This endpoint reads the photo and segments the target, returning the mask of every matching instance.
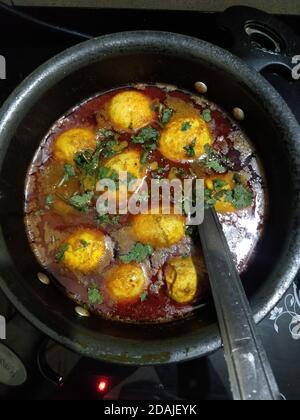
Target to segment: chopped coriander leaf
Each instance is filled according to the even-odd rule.
[[[204,191],[204,197],[205,209],[208,209],[215,206],[217,200],[216,199],[213,195],[213,191],[210,190],[206,188]]]
[[[118,137],[119,137],[117,134],[110,130],[106,129],[102,129],[98,131],[97,136],[97,148],[102,156],[106,159],[116,155],[116,154],[120,153],[123,149],[121,142],[119,142]]]
[[[205,152],[207,156],[208,157],[209,157],[215,153],[216,155],[217,153],[218,152],[213,149],[207,144],[205,144],[204,147]]]
[[[188,157],[193,158],[195,157],[195,148],[194,150],[196,143],[196,139],[194,139],[190,145],[186,146],[183,148],[186,152],[186,154]]]
[[[205,189],[204,193],[204,197],[205,209],[207,209],[215,206],[216,202],[222,198],[227,192],[226,190],[222,190],[218,191],[217,192],[213,190]]]
[[[106,167],[101,167],[99,170],[98,174],[98,178],[101,180],[102,179],[110,179],[114,181],[118,181],[119,179],[119,175],[116,171]]]
[[[186,235],[190,236],[194,236],[193,235],[195,231],[195,226],[186,226],[185,233],[186,231]]]
[[[108,226],[109,225],[118,225],[120,221],[120,215],[115,215],[111,216],[107,214],[103,214],[105,215],[99,215],[97,219],[98,225],[104,227]]]
[[[77,167],[81,172],[82,175],[93,177],[96,177],[99,166],[100,157],[109,158],[117,154],[123,150],[116,134],[112,131],[105,128],[98,131],[97,136],[97,146],[95,151],[89,150],[82,151],[75,154],[74,161]]]
[[[101,150],[97,149],[95,152],[88,150],[81,152],[76,153],[74,160],[77,167],[80,172],[82,179],[82,185],[85,190],[90,188],[86,188],[87,184],[86,182],[86,178],[89,178],[89,183],[94,186],[95,182],[95,178],[97,170],[98,169]]]
[[[148,295],[148,291],[145,290],[140,296],[141,303],[142,302],[143,302],[147,299]]]
[[[217,191],[214,195],[215,199],[218,200],[225,196],[227,192],[227,190],[219,190],[221,191]]]
[[[143,165],[145,165],[148,160],[150,156],[150,151],[145,151],[141,156],[140,163]]]
[[[160,136],[160,135],[159,131],[155,129],[150,126],[143,128],[138,134],[132,137],[132,139],[133,143],[142,145],[144,152],[141,157],[141,163],[142,165],[146,164],[146,163],[150,156],[151,151],[153,151],[157,149]]]
[[[50,209],[54,203],[55,199],[53,195],[51,194],[47,196],[45,202],[45,207],[48,209]]]
[[[161,179],[164,175],[165,173],[169,171],[169,167],[168,165],[165,167],[159,167],[155,170],[152,171],[152,178],[157,179]]]
[[[124,150],[128,145],[128,143],[126,142],[119,141],[119,135],[115,133],[111,130],[107,129],[103,128],[105,129],[100,129],[97,134],[97,149],[99,152],[99,156],[101,155],[104,159],[109,158],[116,155]]]
[[[216,203],[216,201],[221,199],[227,192],[226,190],[215,191],[213,190],[205,189],[204,194],[204,198],[206,206],[206,208],[209,207],[214,206]]]
[[[75,177],[75,175],[76,175],[74,166],[69,164],[65,164],[64,167],[65,176],[69,179],[73,177]]]
[[[74,161],[76,165],[79,169],[84,169],[86,165],[86,164],[90,163],[91,160],[93,156],[93,151],[88,149],[87,150],[81,151],[76,153],[74,157]]]
[[[248,207],[252,204],[253,198],[253,193],[249,190],[245,188],[242,184],[237,184],[234,189],[230,191],[227,191],[225,196],[225,200],[229,202],[237,209],[242,209]]]
[[[146,150],[153,151],[157,149],[157,144],[155,143],[149,143],[151,144],[144,145],[144,147]]]
[[[106,142],[105,146],[102,151],[102,156],[106,159],[107,159],[114,156],[119,153],[119,149],[118,151],[119,146],[119,142],[116,140],[111,140]]]
[[[162,174],[159,174],[158,171],[153,171],[151,175],[152,175],[152,179],[157,180],[159,182],[160,179],[162,179]]]
[[[209,160],[211,161],[207,161],[205,166],[209,169],[211,169],[218,173],[222,173],[226,172],[226,168],[219,162],[216,160]]]
[[[128,254],[120,257],[121,261],[126,264],[133,262],[141,263],[142,262],[150,256],[153,252],[153,248],[149,245],[144,245],[140,243],[137,243]]]
[[[84,212],[88,211],[91,204],[91,202],[94,196],[94,192],[90,192],[80,195],[81,194],[76,194],[69,198],[65,199],[66,202],[77,210]]]
[[[222,189],[225,185],[226,187],[226,182],[220,179],[214,179],[213,182],[214,189],[217,190]]]
[[[162,104],[160,104],[159,107],[159,121],[162,126],[164,126],[169,123],[174,113],[174,110],[171,108],[169,108]]]
[[[83,248],[87,248],[89,244],[88,242],[82,239],[81,238],[80,243]]]
[[[161,175],[168,171],[169,168],[167,167],[158,167],[157,172],[157,173]]]
[[[88,299],[91,304],[95,304],[99,305],[103,303],[104,301],[103,295],[97,287],[97,286],[94,285],[88,289]]]
[[[103,129],[99,129],[97,133],[97,139],[100,140],[114,139],[115,137],[115,133],[111,130],[110,129],[102,128]]]
[[[187,121],[182,124],[181,131],[182,131],[184,132],[189,130],[192,126],[190,122],[188,121]]]
[[[64,185],[66,183],[72,178],[76,176],[76,174],[74,166],[69,164],[65,164],[64,167],[64,175],[61,181],[59,182],[58,187],[60,187]]]
[[[225,167],[230,166],[230,162],[228,158],[210,147],[207,143],[205,147],[206,158],[204,159],[203,163],[206,168],[211,169],[218,173],[225,173],[227,168]]]
[[[69,249],[69,245],[68,244],[64,244],[59,250],[56,254],[55,257],[55,259],[57,263],[61,263],[64,259],[65,254],[68,250]]]
[[[100,167],[99,170],[98,175],[98,179],[107,179],[109,177],[111,170],[109,168],[105,167]]]
[[[136,144],[140,144],[144,145],[148,143],[157,144],[158,141],[160,137],[160,135],[159,131],[150,126],[143,128],[138,134],[132,137],[132,141]]]
[[[241,178],[239,174],[235,173],[233,179],[236,184],[241,184],[242,182]]]
[[[204,111],[203,109],[202,116],[203,120],[206,122],[211,122],[212,118],[211,110],[209,109],[205,109]]]

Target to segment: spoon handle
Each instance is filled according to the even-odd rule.
[[[217,215],[214,209],[205,211],[205,222],[199,226],[199,231],[213,295],[221,333],[233,396],[235,400],[280,400],[279,390],[261,340],[257,335],[256,328],[251,309],[234,262],[226,239]]]

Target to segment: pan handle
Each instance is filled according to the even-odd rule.
[[[199,230],[204,256],[206,263],[218,318],[220,330],[224,346],[225,357],[229,373],[232,393],[235,400],[280,400],[279,390],[262,342],[257,333],[251,309],[236,268],[225,236],[214,208],[205,211],[205,221],[199,226]]]
[[[218,18],[218,25],[223,29],[230,33],[233,43],[231,52],[243,59],[250,65],[260,72],[268,67],[279,68],[288,72],[291,79],[293,78],[293,70],[300,59],[300,38],[285,24],[280,20],[269,14],[254,8],[241,6],[234,6],[229,8],[222,14]],[[294,57],[298,56],[298,60]]]

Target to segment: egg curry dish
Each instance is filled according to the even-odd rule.
[[[79,104],[56,122],[41,142],[28,171],[25,194],[25,222],[30,244],[46,276],[63,289],[70,299],[90,313],[112,320],[130,323],[162,323],[189,316],[206,302],[209,292],[207,274],[196,227],[188,226],[186,214],[165,213],[159,204],[155,214],[99,214],[96,204],[101,193],[96,186],[102,179],[110,179],[118,184],[117,199],[125,186],[119,179],[120,173],[126,171],[131,181],[135,181],[135,193],[139,191],[141,179],[148,184],[154,179],[182,180],[199,178],[200,173],[204,182],[205,207],[215,207],[221,222],[237,267],[240,273],[246,269],[261,235],[265,215],[266,199],[263,171],[252,144],[236,120],[202,95],[180,90],[173,86],[140,84],[123,87],[99,94]],[[149,200],[149,196],[141,194],[141,200]]]

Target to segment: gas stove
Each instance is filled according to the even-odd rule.
[[[76,400],[81,399],[122,400],[227,400],[231,397],[222,349],[211,356],[179,364],[151,367],[129,367],[98,362],[81,357],[55,343],[33,327],[12,307],[4,295],[0,291],[0,315],[6,319],[6,329],[0,316],[0,328],[0,342],[0,399],[7,400]],[[16,15],[0,5],[0,32],[2,41],[0,53],[6,60],[6,80],[0,80],[0,103],[4,101],[14,88],[35,68],[54,55],[75,44],[91,37],[119,31],[147,29],[179,32],[206,40],[225,48],[230,48],[230,39],[218,25],[220,15],[215,13],[93,9],[35,8],[18,8]],[[299,283],[297,278],[287,294],[259,327],[269,357],[283,397],[289,400],[300,400],[300,366],[298,362],[300,345],[300,308]],[[300,82],[287,82],[285,75],[272,66],[263,74],[286,100],[300,123]],[[286,16],[279,18],[300,36],[300,17]],[[269,40],[265,39],[266,43],[262,48],[273,48]],[[45,25],[40,21],[51,22],[51,25]],[[31,18],[22,15],[25,11]],[[263,42],[261,37],[254,42]],[[65,27],[75,29],[69,32]]]

